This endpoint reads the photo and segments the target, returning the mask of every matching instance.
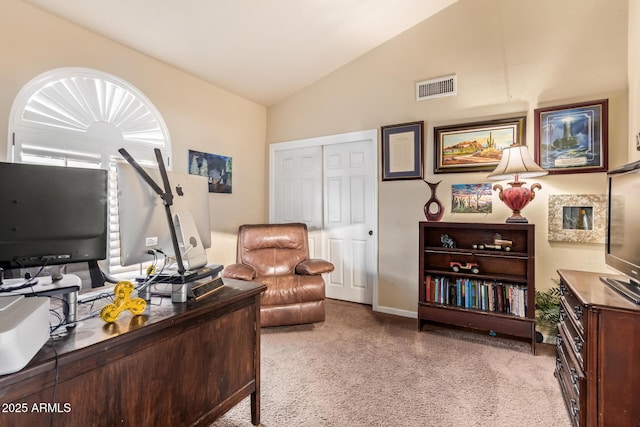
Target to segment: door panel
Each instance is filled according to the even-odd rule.
[[[307,224],[309,235],[309,245],[310,257],[322,257],[322,241],[320,237],[322,229],[322,146],[278,151],[273,154],[273,186],[272,203],[275,208],[271,221],[276,223],[301,222]]]
[[[375,165],[372,164],[371,144],[364,141],[324,146],[325,170],[324,169],[326,211],[324,227],[324,235],[329,243],[329,259],[337,267],[329,276],[327,288],[327,297],[363,303],[371,304],[373,295],[371,273],[375,257],[374,240],[369,232],[374,229],[373,213],[375,208],[373,202]]]
[[[302,149],[278,151],[274,155],[274,185],[275,222],[302,222],[306,223],[310,231],[322,229],[322,147],[312,147]]]

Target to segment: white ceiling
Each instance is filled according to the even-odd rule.
[[[265,106],[274,104],[406,30],[458,0],[179,0],[22,0],[28,3],[176,67],[224,89]]]

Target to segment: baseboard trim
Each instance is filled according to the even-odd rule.
[[[375,307],[375,311],[387,314],[397,315],[398,316],[412,318],[417,318],[417,312],[405,310],[403,310],[391,307],[381,306],[379,305]]]

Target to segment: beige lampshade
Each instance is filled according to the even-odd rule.
[[[522,178],[531,178],[549,174],[537,164],[532,159],[526,146],[514,146],[503,150],[501,160],[496,168],[487,178],[494,180],[503,180],[512,178],[516,175]]]

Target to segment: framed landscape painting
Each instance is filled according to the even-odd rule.
[[[452,184],[452,213],[492,213],[492,186],[488,183],[480,184]]]
[[[495,169],[501,159],[503,149],[516,145],[525,145],[525,125],[526,117],[518,117],[514,118],[503,119],[434,128],[435,164],[434,173],[490,171]]]

